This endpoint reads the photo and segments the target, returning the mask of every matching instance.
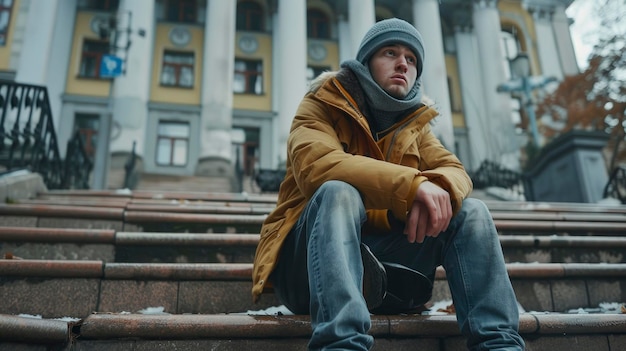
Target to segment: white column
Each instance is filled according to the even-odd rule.
[[[455,36],[460,83],[462,93],[463,106],[463,110],[470,148],[470,164],[465,166],[471,170],[476,170],[485,159],[494,159],[492,154],[495,148],[492,144],[493,139],[490,136],[490,127],[486,117],[485,101],[482,89],[475,88],[481,83],[480,64],[481,57],[476,50],[476,39],[473,33],[467,28],[455,27]]]
[[[113,100],[113,124],[120,128],[121,134],[110,142],[110,152],[131,152],[134,140],[136,143],[136,154],[143,155],[148,110],[147,105],[149,98],[150,73],[151,67],[148,58],[152,57],[152,46],[154,34],[154,0],[122,0],[119,5],[117,30],[119,34],[117,42],[117,47],[125,47],[130,40],[131,44],[129,50],[117,49],[117,55],[125,60],[124,74],[114,79],[112,92]],[[145,34],[142,38],[139,34],[139,30],[143,30]],[[126,32],[130,27],[130,35]]]
[[[278,57],[280,63],[279,82],[278,90],[280,95],[278,106],[278,116],[276,128],[278,138],[277,153],[274,162],[276,167],[286,162],[286,144],[294,114],[307,89],[306,71],[307,67],[306,0],[279,0],[278,12],[280,37],[280,42],[274,42],[274,46],[279,44]]]
[[[350,33],[350,25],[345,15],[339,15],[338,22],[338,33],[339,55],[339,61],[340,63],[350,59],[354,59],[356,53],[357,52],[353,53],[353,42]]]
[[[276,111],[276,115],[272,121],[272,138],[266,142],[266,140],[260,141],[271,143],[271,150],[269,160],[263,161],[265,168],[276,168],[282,155],[286,155],[282,150],[287,148],[285,143],[279,140],[278,136],[282,133],[281,118],[280,112],[282,99],[281,94],[282,75],[281,48],[281,30],[278,6],[276,6],[272,15],[272,104],[272,111]],[[286,120],[289,117],[285,116]]]
[[[355,58],[361,41],[365,34],[376,21],[375,14],[375,0],[348,0],[348,18],[349,22],[352,47],[350,55],[350,58]]]
[[[61,111],[61,97],[64,92],[71,49],[76,9],[76,0],[52,0],[40,2],[30,1],[24,32],[22,46],[16,70],[16,82],[47,86],[55,128],[59,130]],[[60,147],[65,151],[65,146]]]
[[[204,159],[221,159],[230,162],[232,158],[231,141],[233,94],[233,82],[236,22],[236,1],[208,0],[204,39],[204,55],[202,83],[202,100],[200,141],[201,139],[200,162]],[[198,169],[197,174],[204,174],[205,170]]]
[[[528,10],[533,14],[534,24],[537,40],[537,52],[541,68],[540,74],[547,77],[552,76],[560,80],[564,77],[561,69],[558,48],[556,43],[551,20],[552,20],[552,9],[546,6],[533,6]]]
[[[495,0],[474,0],[473,13],[473,23],[477,39],[477,47],[480,55],[481,79],[483,83],[483,93],[485,98],[486,120],[490,128],[488,132],[489,138],[494,139],[493,161],[500,162],[503,166],[513,169],[519,169],[519,148],[512,120],[510,95],[496,92],[498,85],[506,81],[504,66],[504,57],[501,46],[501,29],[498,11]]]
[[[455,147],[453,126],[447,75],[439,9],[439,2],[436,0],[413,0],[413,11],[414,25],[423,35],[425,56],[422,77],[424,94],[428,96],[434,100],[441,115],[434,121],[433,131],[447,148],[454,152]]]
[[[577,62],[574,48],[571,36],[570,27],[570,21],[565,12],[565,7],[561,5],[557,5],[554,10],[554,13],[552,23],[556,44],[561,62],[563,74],[567,76],[578,74],[580,71]]]

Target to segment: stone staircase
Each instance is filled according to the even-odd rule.
[[[43,191],[34,196],[0,205],[0,269],[0,350],[161,350],[184,349],[237,350],[305,350],[310,331],[309,316],[295,316],[282,309],[273,294],[265,294],[260,304],[252,304],[250,292],[252,262],[261,222],[276,203],[276,195],[264,194],[141,190],[137,191],[75,191]],[[583,204],[508,202],[486,200],[500,234],[509,273],[522,310],[520,330],[528,345],[527,350],[626,350],[626,236],[626,207]],[[430,314],[414,315],[373,316],[371,333],[377,338],[374,350],[465,350],[464,339],[460,336],[454,314],[436,311],[451,300],[444,269],[437,272]]]

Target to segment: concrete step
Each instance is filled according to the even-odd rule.
[[[197,201],[221,201],[236,202],[259,203],[271,203],[275,204],[277,200],[277,194],[265,194],[241,193],[210,191],[187,191],[165,190],[131,190],[123,189],[121,190],[49,190],[45,192],[39,192],[35,198],[44,199],[70,199],[74,198],[78,199],[83,198],[104,199],[113,197],[117,198],[140,199],[159,199]]]
[[[182,176],[168,175],[146,174],[142,174],[139,178],[136,188],[138,190],[151,191],[156,190],[160,191],[167,190],[177,190],[183,188],[189,191],[207,192],[222,191],[232,191],[233,184],[232,183],[231,177],[225,176],[221,177],[215,176],[210,177],[206,176]]]
[[[250,292],[252,265],[247,263],[199,263],[191,264],[169,263],[115,263],[99,261],[43,260],[14,260],[0,260],[0,313],[15,314],[24,313],[41,315],[47,318],[68,316],[82,318],[94,312],[134,312],[149,307],[162,306],[166,312],[175,314],[194,313],[231,313],[270,307],[279,304],[272,291],[268,291],[259,304],[252,304]],[[506,266],[520,305],[527,311],[561,312],[575,308],[593,308],[604,302],[626,302],[626,264],[585,264],[575,263],[541,264],[533,263],[529,264],[513,263]],[[432,302],[451,299],[444,270],[440,267],[436,274]]]
[[[264,351],[287,350],[306,350],[311,331],[308,316],[280,315],[265,316],[237,314],[156,315],[128,314],[92,314],[82,319],[66,321],[6,315],[0,315],[0,349],[32,351],[45,349],[82,351],[87,350],[183,350],[198,349],[230,351],[251,350]],[[609,351],[626,349],[626,319],[624,314],[521,314],[520,319],[520,333],[526,342],[528,351]],[[454,315],[404,315],[400,316],[372,316],[372,326],[369,333],[375,337],[374,351],[424,350],[456,351],[465,349],[465,340],[460,334]]]
[[[225,233],[177,233],[155,232],[119,232],[109,229],[81,229],[18,227],[0,227],[0,256],[15,256],[26,259],[102,260],[107,262],[200,263],[248,263],[252,262],[259,239],[259,234]],[[556,236],[534,235],[500,235],[506,262],[540,263],[626,263],[626,238],[613,236]]]
[[[0,204],[0,226],[112,229],[119,231],[173,232],[194,232],[198,233],[219,232],[258,233],[267,214],[217,213],[207,207],[194,211],[193,207],[178,205],[168,210],[160,209],[156,210],[143,207],[139,210],[117,207],[78,206],[62,205],[21,204]],[[551,215],[544,219],[528,215],[521,219],[519,214],[506,217],[498,213],[494,213],[494,222],[500,234],[587,235],[605,235],[620,236],[626,233],[626,216],[601,214],[587,215],[580,220],[575,217],[556,216]],[[253,212],[247,209],[239,212]]]

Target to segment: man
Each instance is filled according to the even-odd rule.
[[[286,176],[280,187],[277,206],[264,223],[254,265],[252,294],[257,301],[265,287],[272,286],[280,301],[295,314],[311,314],[313,332],[308,348],[318,350],[369,350],[374,339],[367,333],[370,327],[370,312],[383,307],[388,295],[398,295],[411,308],[429,298],[431,286],[418,278],[423,274],[432,282],[438,265],[445,268],[460,328],[470,350],[523,350],[524,343],[518,332],[518,306],[506,270],[498,236],[486,206],[477,199],[466,199],[472,188],[471,181],[459,160],[441,144],[431,131],[429,124],[438,113],[422,95],[421,82],[424,54],[421,35],[411,24],[398,18],[377,22],[363,37],[356,59],[344,62],[338,72],[324,74],[314,81],[296,112],[287,144],[288,152]]]

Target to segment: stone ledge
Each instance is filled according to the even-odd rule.
[[[48,191],[43,181],[43,178],[39,174],[26,171],[19,171],[0,176],[0,202],[4,203],[21,199],[33,198],[40,194]]]
[[[79,321],[65,321],[5,315],[0,315],[0,341],[22,341],[34,343],[65,343],[71,339],[90,340],[109,340],[122,339],[163,340],[226,339],[260,339],[309,338],[311,333],[309,316],[296,315],[284,316],[254,316],[241,314],[191,315],[93,314]],[[520,316],[519,330],[524,338],[534,340],[547,336],[561,336],[566,337],[602,335],[626,335],[626,314],[591,314],[581,315],[559,314],[524,314]],[[420,315],[373,315],[370,334],[378,339],[411,338],[434,338],[443,339],[460,336],[455,315],[424,316]]]

